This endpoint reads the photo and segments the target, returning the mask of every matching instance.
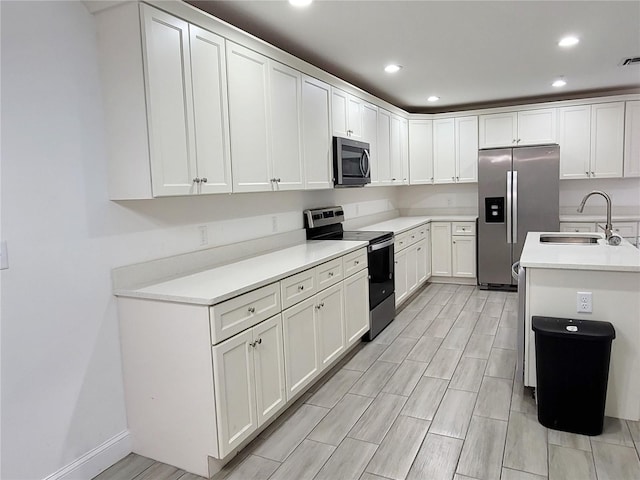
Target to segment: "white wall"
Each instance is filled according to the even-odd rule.
[[[41,479],[56,472],[126,429],[117,318],[110,285],[110,269],[119,266],[201,248],[198,226],[207,225],[209,245],[218,245],[272,234],[274,216],[278,233],[301,228],[303,208],[343,203],[348,218],[395,209],[395,188],[373,188],[330,191],[226,195],[110,203],[107,199],[105,141],[93,19],[81,2],[1,2],[2,127],[1,229],[10,251],[10,269],[1,272],[2,472],[2,479]]]

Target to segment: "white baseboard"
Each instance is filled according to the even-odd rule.
[[[132,442],[129,432],[125,430],[80,457],[74,461],[48,476],[43,480],[89,480],[126,456],[132,451]]]

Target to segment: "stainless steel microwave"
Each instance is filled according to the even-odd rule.
[[[348,138],[337,137],[333,137],[333,160],[334,182],[334,187],[361,187],[371,182],[370,171],[370,147],[368,143],[356,141]]]

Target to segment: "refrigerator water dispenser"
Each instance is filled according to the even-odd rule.
[[[485,197],[485,223],[504,223],[504,207],[505,201],[504,197]]]

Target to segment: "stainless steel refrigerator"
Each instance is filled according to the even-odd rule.
[[[512,265],[519,260],[527,232],[532,231],[559,231],[559,145],[543,145],[539,146],[479,150],[478,181],[479,207],[478,232],[478,282],[481,287],[517,286],[517,280],[512,279],[511,270]]]

